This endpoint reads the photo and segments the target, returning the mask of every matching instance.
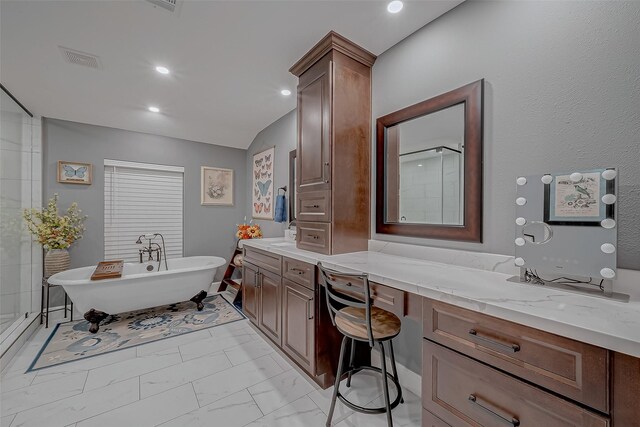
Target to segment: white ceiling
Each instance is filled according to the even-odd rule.
[[[98,0],[66,1],[2,0],[0,4],[0,80],[28,108],[38,115],[241,148],[247,148],[257,133],[276,119],[295,108],[295,77],[288,72],[289,67],[330,30],[334,30],[376,54],[380,54],[427,23],[459,4],[462,0],[434,1],[405,1],[405,8],[395,16],[386,12],[386,1],[178,1],[178,9],[172,13],[143,0],[134,1]],[[67,63],[63,60],[58,45],[100,56],[102,70],[97,70]],[[157,64],[165,65],[172,71],[168,77],[153,71]],[[147,111],[148,105],[157,105],[161,110],[160,115]],[[292,90],[294,95],[283,97],[279,91],[284,88]]]

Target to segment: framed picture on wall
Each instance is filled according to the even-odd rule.
[[[275,146],[254,155],[252,165],[252,177],[253,181],[252,190],[252,217],[256,219],[273,219],[274,205],[273,189],[274,185],[274,164]]]
[[[234,196],[233,177],[234,171],[230,169],[203,166],[201,169],[201,205],[233,206],[234,202]]]
[[[567,174],[545,175],[550,182],[545,184],[544,205],[544,222],[553,225],[571,225],[600,226],[603,220],[614,217],[615,183],[613,179],[606,180],[603,176],[604,169],[599,169]]]
[[[62,183],[91,185],[92,181],[92,164],[86,163],[62,161],[58,161],[57,174],[57,182]]]

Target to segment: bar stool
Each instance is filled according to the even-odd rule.
[[[332,400],[326,426],[330,426],[337,399],[341,400],[345,405],[355,411],[372,414],[387,413],[388,427],[393,425],[391,410],[403,402],[402,391],[399,383],[393,348],[392,339],[400,333],[401,327],[401,321],[395,314],[372,305],[368,276],[364,274],[353,274],[340,272],[326,268],[319,262],[317,265],[320,272],[321,283],[326,291],[326,301],[332,323],[344,336],[342,341]],[[347,373],[347,387],[350,387],[352,374],[362,370],[368,370],[382,373],[385,402],[385,406],[376,408],[368,408],[357,405],[349,401],[340,393],[339,388],[341,377]],[[354,366],[355,348],[356,341],[367,342],[372,349],[378,343],[381,353],[381,368],[369,366]],[[387,373],[384,343],[388,343],[392,368],[392,374]],[[390,403],[388,378],[394,383],[397,390],[397,398]],[[345,362],[347,342],[350,346],[350,357],[348,367],[345,368]]]
[[[64,295],[64,308],[59,308],[52,310],[49,309],[50,300],[49,296],[51,288],[57,287],[60,285],[52,285],[48,282],[49,277],[43,277],[42,282],[40,322],[41,326],[43,323],[43,319],[46,319],[45,328],[48,328],[49,324],[49,313],[51,312],[64,310],[64,318],[67,318],[67,310],[70,314],[70,321],[73,322],[73,301],[69,300],[67,293],[63,289]],[[70,301],[70,310],[68,307]],[[46,292],[46,298],[44,297]],[[44,305],[46,300],[46,306]]]

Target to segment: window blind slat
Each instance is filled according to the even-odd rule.
[[[145,165],[146,169],[139,169],[117,166],[105,166],[105,176],[104,203],[105,208],[104,247],[104,259],[123,259],[127,262],[136,262],[140,258],[135,243],[139,235],[147,233],[161,233],[164,237],[167,258],[183,257],[183,173],[152,169],[153,165]],[[157,164],[158,169],[164,167]],[[157,243],[161,243],[158,238]]]

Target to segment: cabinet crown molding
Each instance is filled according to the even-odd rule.
[[[377,57],[377,56],[342,36],[334,31],[331,31],[313,47],[298,61],[288,70],[298,78],[302,74],[321,58],[331,50],[335,50],[369,67],[372,67]]]

